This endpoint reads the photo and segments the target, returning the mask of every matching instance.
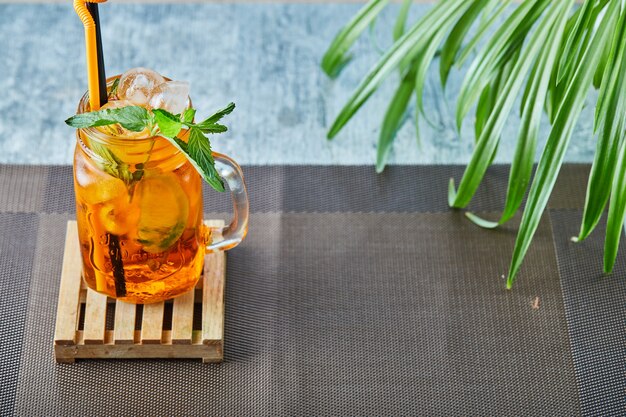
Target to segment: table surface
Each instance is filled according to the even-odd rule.
[[[74,134],[62,121],[73,112],[86,84],[82,27],[66,1],[16,2],[0,0],[0,113],[0,316],[0,336],[0,415],[302,415],[626,415],[625,340],[626,255],[621,251],[613,276],[601,276],[602,229],[582,244],[570,243],[580,221],[588,166],[566,165],[514,290],[506,292],[501,276],[507,271],[516,223],[496,232],[477,229],[461,213],[448,210],[445,191],[449,177],[460,178],[462,167],[439,164],[467,163],[472,147],[472,119],[463,126],[460,139],[452,127],[453,98],[462,80],[462,71],[452,73],[447,92],[440,91],[436,67],[429,73],[425,99],[432,125],[422,124],[422,143],[416,147],[414,126],[408,121],[400,131],[390,162],[414,166],[393,166],[378,177],[368,165],[373,162],[381,117],[394,86],[388,81],[333,143],[325,140],[326,130],[361,78],[379,56],[366,36],[355,45],[355,59],[338,80],[331,81],[319,70],[319,61],[330,40],[360,6],[354,2],[225,2],[110,1],[101,10],[107,70],[110,75],[135,66],[151,67],[175,79],[190,80],[195,106],[207,113],[232,100],[239,106],[229,121],[231,131],[213,142],[216,148],[243,163],[251,196],[252,218],[249,239],[228,255],[225,363],[216,366],[189,361],[85,361],[72,366],[55,365],[51,345],[66,220],[75,217],[70,164]],[[507,167],[492,167],[470,209],[489,217],[503,208]],[[566,157],[569,162],[590,162],[596,145],[591,133],[593,108],[586,106]],[[510,162],[518,119],[514,114],[504,131],[497,162]],[[398,5],[393,3],[380,17],[375,33],[380,44],[387,45]],[[205,211],[210,217],[229,211],[229,203],[205,189]],[[423,14],[429,5],[416,5],[410,19]]]
[[[136,66],[150,67],[172,78],[191,81],[193,101],[202,116],[234,100],[239,107],[227,121],[232,131],[214,139],[215,149],[232,156],[243,164],[373,164],[382,116],[397,81],[393,76],[333,142],[325,141],[326,132],[344,102],[379,55],[367,35],[354,46],[355,60],[336,81],[329,80],[318,67],[321,57],[333,37],[358,9],[358,4],[333,3],[271,2],[188,4],[165,3],[153,4],[122,3],[112,0],[101,7],[105,61],[108,74],[115,74]],[[0,163],[70,164],[74,141],[73,131],[62,122],[74,112],[86,85],[82,26],[68,4],[0,4],[0,48],[4,57],[0,62],[0,113]],[[462,80],[463,71],[453,71],[445,94],[441,92],[436,64],[429,73],[424,98],[431,124],[421,123],[422,143],[417,147],[414,127],[410,117],[400,131],[390,162],[397,164],[466,163],[473,145],[473,121],[469,118],[459,138],[453,126],[454,98]],[[567,155],[569,161],[591,162],[595,147],[592,131],[593,107],[590,103],[585,109]],[[511,160],[519,119],[515,113],[505,128],[497,161],[505,163]],[[393,3],[381,16],[377,24],[376,37],[381,45],[388,45],[398,3]],[[411,22],[428,9],[428,5],[416,5],[411,16]]]
[[[566,166],[513,290],[505,290],[504,280],[514,240],[516,221],[500,230],[486,231],[473,226],[460,212],[447,209],[446,192],[449,177],[460,178],[462,166],[394,166],[378,177],[371,167],[272,166],[243,168],[249,185],[252,211],[248,240],[228,254],[224,364],[207,365],[194,361],[155,360],[133,361],[84,361],[68,366],[54,363],[52,343],[65,225],[74,215],[71,166],[0,166],[0,306],[2,343],[0,347],[0,415],[47,415],[385,415],[619,415],[626,411],[624,362],[626,275],[626,252],[620,252],[614,275],[602,276],[602,230],[580,245],[570,242],[580,222],[587,166]],[[492,167],[469,209],[489,218],[496,216],[505,196],[508,167]],[[228,211],[228,198],[204,189],[206,217]]]

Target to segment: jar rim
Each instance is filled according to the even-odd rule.
[[[134,137],[130,138],[122,136],[112,136],[94,127],[90,127],[86,128],[78,128],[76,131],[82,131],[90,140],[94,139],[103,144],[108,144],[118,146],[134,146],[151,142],[151,141],[160,140],[167,140],[160,135],[136,138]],[[77,114],[86,113],[89,109],[89,91],[86,91],[78,103]],[[107,78],[106,82],[107,88],[111,86],[115,80],[121,78],[122,73]],[[188,107],[191,107],[191,100],[189,97],[188,102]],[[162,77],[167,81],[171,81],[171,79],[167,77]],[[80,137],[79,132],[77,132],[78,136]]]

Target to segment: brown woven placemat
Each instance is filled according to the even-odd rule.
[[[0,345],[2,382],[0,414],[39,415],[484,415],[569,415],[619,412],[624,375],[614,371],[626,355],[615,348],[624,337],[618,315],[608,322],[601,318],[622,303],[605,288],[584,305],[587,315],[580,316],[581,284],[600,278],[575,266],[601,264],[596,250],[572,252],[566,240],[584,197],[586,166],[567,166],[550,209],[541,224],[514,291],[505,291],[502,275],[506,273],[515,235],[514,225],[495,231],[484,231],[470,224],[460,212],[448,211],[445,200],[447,180],[462,173],[462,167],[391,167],[384,176],[376,176],[371,167],[245,167],[253,211],[248,241],[229,253],[226,305],[225,363],[213,367],[190,361],[85,361],[69,367],[54,364],[51,344],[65,222],[74,215],[70,167],[0,167],[0,282],[4,296],[0,301],[0,314],[12,320],[3,322],[7,342]],[[507,167],[493,167],[472,206],[489,217],[501,206],[506,188]],[[206,212],[227,212],[228,198],[205,193]],[[590,336],[608,341],[612,357],[595,358],[605,350],[590,350]],[[609,377],[616,390],[601,389]],[[595,329],[588,334],[580,318]]]

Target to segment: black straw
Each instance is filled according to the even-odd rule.
[[[113,271],[116,295],[118,297],[124,297],[127,293],[126,289],[124,265],[123,265],[121,248],[118,235],[109,234],[109,255],[111,260]]]
[[[95,23],[98,75],[100,101],[101,107],[108,102],[108,97],[102,43],[98,4],[96,3],[85,3]],[[108,233],[108,240],[109,255],[112,265],[116,294],[117,297],[123,297],[127,295],[125,279],[125,273],[120,244],[119,236]]]
[[[103,54],[101,31],[100,27],[99,10],[97,3],[85,3],[95,23],[96,37],[97,60],[98,70],[98,76],[100,99],[100,104],[101,106],[107,103],[108,99],[106,80],[105,68]]]

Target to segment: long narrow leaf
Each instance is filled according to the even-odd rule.
[[[465,13],[459,20],[449,34],[441,50],[440,61],[440,73],[441,83],[445,88],[450,70],[455,61],[456,57],[464,39],[477,18],[480,14],[489,4],[494,4],[501,0],[472,0],[472,4]]]
[[[402,4],[395,23],[393,31],[393,38],[394,42],[401,38],[405,31],[406,23],[408,16],[409,11],[411,6],[413,2],[412,0],[403,0]]]
[[[349,50],[356,40],[369,25],[384,8],[387,4],[389,0],[370,0],[337,35],[331,44],[323,57],[321,65],[326,74],[332,78],[336,77],[344,66],[350,61],[351,57],[347,55]]]
[[[537,56],[544,46],[544,41],[548,36],[558,18],[563,14],[563,5],[573,0],[567,0],[562,3],[556,4],[547,11],[547,15],[534,33],[513,69],[499,97],[492,113],[483,131],[460,183],[453,206],[459,208],[465,207],[470,201],[482,180],[494,151],[499,141],[499,137],[525,79]]]
[[[509,59],[517,49],[521,48],[526,35],[545,9],[550,4],[550,0],[527,0],[522,3],[507,19],[493,36],[491,40],[479,53],[468,70],[461,87],[457,101],[456,120],[457,128],[460,130],[463,119],[475,103],[486,85],[492,80],[500,66]]]
[[[477,104],[475,127],[475,141],[478,141],[487,122],[492,113],[498,98],[504,88],[513,68],[519,59],[520,51],[518,50],[509,61],[508,61],[499,69],[495,78],[486,88],[484,92],[485,96],[481,95]]]
[[[592,41],[585,49],[567,89],[563,100],[556,114],[555,121],[538,165],[536,174],[531,187],[516,241],[507,279],[507,288],[511,288],[542,216],[555,183],[572,133],[584,104],[585,96],[592,82],[595,69],[601,57],[603,47],[606,42],[611,39],[611,34],[608,29],[619,15],[619,6],[618,2],[609,3],[607,12],[593,37]]]
[[[336,135],[394,69],[403,62],[414,59],[425,45],[428,33],[441,25],[452,16],[463,6],[464,0],[447,0],[437,4],[404,35],[399,39],[379,61],[360,84],[338,115],[326,136],[331,139]]]
[[[498,222],[489,222],[487,227],[491,228],[505,223],[513,217],[521,205],[525,193],[530,181],[535,154],[543,106],[547,93],[552,68],[555,63],[556,57],[563,33],[561,29],[562,25],[556,25],[546,40],[547,47],[542,50],[528,82],[527,96],[524,101],[521,124],[517,140],[517,144],[509,175],[505,207]],[[476,223],[475,216],[470,219]],[[477,223],[479,225],[485,227],[485,225]]]
[[[557,83],[561,82],[564,74],[568,72],[569,68],[574,64],[571,59],[573,49],[578,50],[580,42],[593,15],[593,7],[594,1],[588,1],[590,0],[584,2],[580,8],[576,13],[575,20],[570,32],[569,32],[564,45],[561,49],[562,52],[558,63],[556,67],[557,77]]]
[[[626,213],[626,144],[623,144],[620,151],[619,156],[615,179],[613,184],[609,209],[606,232],[604,252],[604,273],[611,273],[618,253],[620,239],[622,235],[624,220]]]
[[[377,152],[377,156],[376,169],[378,173],[383,172],[388,155],[396,135],[396,133],[400,126],[405,114],[414,90],[416,64],[414,64],[403,78],[394,95],[385,114],[380,134]]]
[[[460,52],[456,64],[459,67],[465,63],[473,50],[475,50],[479,42],[480,42],[497,20],[504,12],[513,0],[505,0],[498,3],[501,5],[493,13],[488,15],[490,17],[482,19],[475,34],[465,46],[464,45]],[[489,12],[488,8],[486,8],[485,12]]]
[[[624,92],[622,88],[625,82],[624,65],[625,54],[626,14],[622,14],[621,22],[614,32],[613,40],[610,44],[610,50],[606,70],[607,74],[601,87],[597,108],[601,112],[600,125],[600,133],[598,138],[594,160],[588,182],[584,213],[578,240],[584,240],[597,225],[608,201],[611,191],[618,153],[623,138],[626,109],[624,105]],[[601,59],[605,58],[604,51]]]
[[[475,142],[479,139],[488,119],[491,114],[495,104],[494,99],[497,95],[493,91],[498,83],[499,75],[494,81],[486,86],[478,99],[475,120]]]
[[[445,23],[437,27],[429,40],[425,49],[420,53],[417,67],[415,85],[417,108],[418,111],[425,115],[423,104],[423,90],[427,72],[438,49],[443,40],[449,33],[453,29],[454,23],[457,19],[463,19],[467,14],[470,8],[476,4],[466,0],[465,4]],[[476,0],[482,2],[485,0]],[[458,25],[459,20],[456,24]]]
[[[564,97],[566,89],[570,84],[575,72],[576,66],[572,65],[567,66],[559,72],[560,67],[555,65],[552,74],[548,96],[546,103],[546,111],[549,117],[551,123],[553,123],[558,109]],[[579,9],[570,19],[566,28],[566,32],[569,25],[569,31],[566,36],[573,36],[577,39],[575,44],[572,45],[568,51],[561,50],[559,59],[565,59],[577,63],[581,61],[583,54],[592,40],[594,33],[593,25],[589,24],[585,26],[576,27],[576,22],[580,13],[583,10]],[[598,2],[597,0],[586,0],[595,4],[591,12],[591,17],[590,22],[596,22],[600,14],[604,9],[604,5],[610,0],[603,0]],[[574,29],[580,29],[581,33],[578,37],[571,33]],[[604,51],[605,45],[600,46]]]

